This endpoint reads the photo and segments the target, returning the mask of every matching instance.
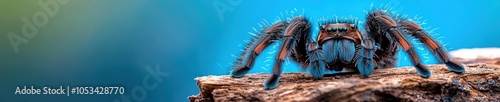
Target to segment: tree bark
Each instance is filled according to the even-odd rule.
[[[340,74],[327,76],[320,80],[314,80],[312,76],[308,73],[282,73],[278,86],[272,90],[265,90],[263,87],[263,81],[270,75],[261,73],[255,74],[249,74],[241,78],[233,78],[227,75],[221,76],[209,76],[199,77],[195,79],[200,90],[199,94],[194,96],[190,96],[189,100],[193,102],[216,101],[261,101],[278,102],[301,101],[311,101],[315,102],[322,101],[420,101],[494,101],[500,101],[500,67],[495,64],[467,64],[467,69],[465,73],[459,74],[449,71],[445,65],[432,65],[428,67],[432,70],[432,76],[429,78],[421,78],[413,67],[377,69],[367,78],[361,78],[360,74]]]

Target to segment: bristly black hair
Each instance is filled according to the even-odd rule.
[[[321,26],[321,25],[332,24],[339,23],[343,23],[356,24],[357,25],[359,21],[357,18],[351,16],[349,17],[339,17],[335,16],[337,17],[328,18],[324,18],[320,19],[318,24]]]

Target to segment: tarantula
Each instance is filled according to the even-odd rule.
[[[230,75],[235,78],[243,77],[254,65],[256,57],[268,46],[272,43],[278,40],[283,40],[275,59],[272,75],[264,83],[264,89],[273,89],[278,85],[279,77],[282,72],[282,64],[286,57],[290,58],[301,65],[302,69],[309,69],[309,73],[316,79],[321,79],[324,75],[326,70],[342,71],[343,69],[358,72],[364,77],[368,77],[373,70],[379,68],[387,68],[394,67],[396,57],[396,53],[400,47],[410,56],[411,62],[420,76],[426,78],[431,76],[431,71],[420,60],[413,46],[403,34],[409,35],[417,39],[430,49],[440,61],[445,64],[449,70],[457,73],[461,73],[465,71],[465,66],[461,63],[452,60],[445,51],[445,49],[432,38],[416,23],[409,20],[393,16],[385,11],[379,10],[373,10],[367,14],[365,25],[365,30],[359,30],[356,21],[352,20],[332,20],[319,23],[320,29],[316,41],[311,38],[311,24],[308,19],[302,16],[298,16],[288,20],[276,23],[272,26],[263,28],[255,39],[246,46],[248,46],[239,59],[234,65],[232,70],[230,71]]]

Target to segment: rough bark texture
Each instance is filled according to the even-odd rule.
[[[448,70],[444,65],[435,65],[429,66],[434,74],[429,78],[421,78],[417,73],[413,67],[397,68],[392,68],[375,70],[368,78],[363,78],[358,74],[344,74],[328,76],[320,80],[314,80],[310,74],[306,73],[285,73],[281,75],[280,83],[278,87],[272,90],[265,90],[262,85],[264,80],[270,75],[266,74],[249,74],[241,78],[232,78],[229,76],[207,76],[195,78],[201,92],[197,96],[189,96],[189,100],[197,102],[204,101],[275,101],[279,102],[298,101],[454,101],[500,101],[500,67],[495,64],[468,64],[466,73],[457,74]]]

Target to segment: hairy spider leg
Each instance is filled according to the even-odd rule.
[[[282,32],[284,28],[288,26],[288,22],[280,22],[275,24],[267,29],[263,29],[260,33],[259,36],[256,37],[254,41],[249,43],[249,44],[240,58],[242,58],[235,63],[234,69],[230,71],[230,75],[233,77],[237,78],[242,77],[252,68],[255,62],[256,57],[268,46],[275,40],[279,39],[279,37]],[[248,56],[247,53],[251,53]],[[260,37],[260,36],[264,36],[265,37]],[[251,52],[247,51],[250,50]],[[246,63],[241,63],[244,62]]]
[[[304,33],[309,33],[310,28],[310,24],[308,20],[303,17],[296,17],[291,20],[290,19],[290,24],[288,25],[284,31],[283,43],[281,45],[278,53],[275,58],[275,61],[273,69],[272,74],[264,83],[264,88],[267,89],[273,89],[278,85],[280,74],[281,76],[282,70],[282,64],[285,59],[290,53],[292,51],[294,51],[292,49],[297,43],[301,37],[303,37]]]
[[[326,67],[326,63],[322,49],[322,47],[317,44],[319,43],[315,42],[311,42],[314,40],[310,40],[312,41],[308,43],[308,45],[307,50],[308,48],[309,61],[308,65],[309,71],[315,79],[320,79],[324,77]]]
[[[419,57],[416,52],[414,48],[411,44],[403,35],[398,29],[396,25],[396,23],[387,13],[383,11],[376,10],[374,11],[373,11],[368,15],[367,24],[369,24],[369,27],[376,27],[373,29],[376,29],[378,33],[379,32],[384,35],[392,41],[393,41],[397,42],[410,57],[412,63],[415,67],[417,71],[420,76],[425,78],[430,77],[432,73],[431,72],[428,67],[422,64]]]
[[[441,62],[441,63],[445,63],[446,66],[452,71],[457,73],[461,73],[465,72],[465,66],[461,63],[454,61],[451,60],[451,59],[445,51],[443,47],[439,44],[427,34],[424,32],[420,26],[410,21],[404,20],[400,20],[398,23],[399,28],[400,28],[407,34],[413,36],[421,42],[425,44],[424,45],[428,47]]]
[[[376,65],[374,58],[375,50],[377,50],[374,44],[374,43],[373,39],[365,37],[364,37],[362,42],[361,45],[361,49],[357,52],[356,67],[363,77],[368,77],[374,69]]]

